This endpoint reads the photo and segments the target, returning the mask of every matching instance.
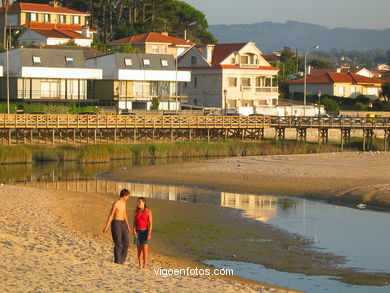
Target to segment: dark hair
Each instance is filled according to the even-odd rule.
[[[130,192],[126,189],[122,189],[120,193],[120,197],[129,196],[130,194]]]
[[[144,202],[145,203],[144,208],[145,209],[147,209],[146,198],[144,197],[140,197],[137,199],[137,203],[139,199],[140,200]]]

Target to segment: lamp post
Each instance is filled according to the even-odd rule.
[[[306,52],[304,58],[304,116],[306,116],[306,101],[307,83],[307,57],[310,52],[315,49],[319,49],[320,47],[321,46],[317,45],[313,47]]]
[[[319,89],[317,96],[318,94],[318,106],[319,104],[318,113],[318,117],[321,118],[321,94],[322,94],[320,90]]]
[[[227,89],[224,89],[223,94],[224,92],[224,106],[223,104],[224,111],[224,115],[228,114],[227,113]]]
[[[7,88],[6,92],[7,100],[7,114],[10,114],[10,79],[9,75],[10,71],[9,66],[9,51],[11,48],[12,43],[11,34],[9,34],[6,40],[6,62],[7,66],[6,67],[7,75],[6,82]]]

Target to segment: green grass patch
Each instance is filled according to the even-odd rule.
[[[32,154],[26,147],[22,146],[6,146],[0,145],[0,164],[5,164],[26,163],[30,163],[33,161],[32,156]]]

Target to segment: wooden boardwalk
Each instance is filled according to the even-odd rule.
[[[21,114],[0,114],[0,143],[7,144],[28,143],[32,144],[37,143],[55,144],[66,143],[111,143],[165,140],[175,141],[180,140],[205,140],[224,139],[259,140],[264,139],[264,129],[271,128],[275,130],[275,139],[285,139],[286,129],[295,129],[297,140],[306,141],[307,129],[318,129],[318,143],[328,143],[328,134],[331,129],[340,129],[341,145],[348,144],[351,138],[351,130],[362,130],[364,148],[372,143],[372,139],[376,130],[384,131],[385,143],[385,151],[388,147],[390,135],[390,118],[338,118],[294,117],[246,116],[218,116],[186,115],[79,115],[49,114],[45,115]]]

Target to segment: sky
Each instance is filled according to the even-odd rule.
[[[341,27],[350,28],[381,29],[390,28],[390,0],[283,0],[278,0],[274,1],[268,0],[184,0],[205,14],[210,25],[221,24],[246,24],[266,21],[279,22],[285,22],[289,20],[304,22],[322,25],[332,28]]]

